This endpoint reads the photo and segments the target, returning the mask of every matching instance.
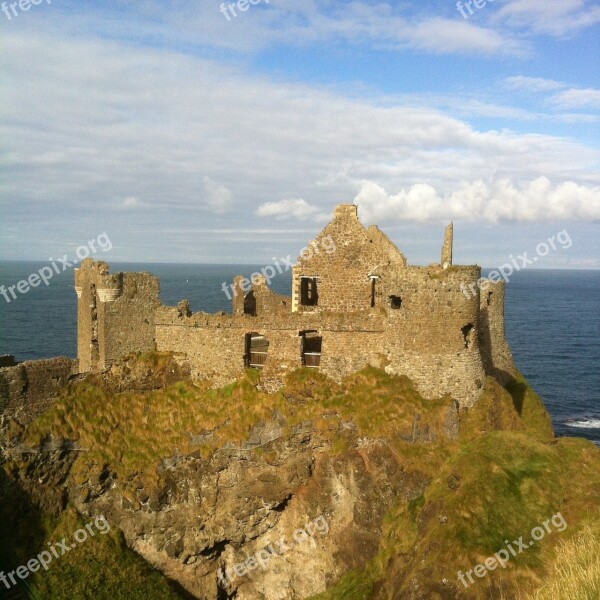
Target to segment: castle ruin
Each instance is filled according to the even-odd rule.
[[[142,350],[171,351],[189,363],[194,377],[222,385],[239,378],[247,367],[260,369],[261,388],[271,391],[280,388],[285,374],[301,366],[315,368],[337,381],[370,364],[384,369],[389,373],[409,376],[426,399],[448,394],[465,406],[471,405],[481,393],[488,374],[505,384],[516,371],[504,333],[504,282],[485,281],[471,296],[461,291],[481,278],[480,266],[459,266],[452,263],[453,225],[447,226],[439,264],[422,267],[408,265],[405,257],[377,226],[364,227],[358,219],[356,205],[337,205],[332,220],[308,246],[315,251],[302,253],[293,268],[291,297],[273,293],[263,277],[253,279],[249,290],[240,275],[233,280],[232,314],[192,313],[184,300],[176,308],[160,305],[158,279],[147,273],[109,273],[107,264],[86,259],[75,272],[75,288],[78,298],[78,347],[79,371],[102,370],[128,352]],[[319,251],[325,239],[334,241],[335,252]]]

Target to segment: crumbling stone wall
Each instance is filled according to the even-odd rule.
[[[408,375],[426,398],[448,393],[465,404],[471,404],[480,394],[485,380],[485,372],[481,356],[478,336],[479,326],[479,300],[477,296],[467,298],[461,291],[461,284],[470,283],[480,277],[480,266],[456,266],[443,269],[439,264],[426,267],[411,267],[389,273],[381,282],[387,314],[386,351],[390,361],[388,372]]]
[[[505,281],[494,282],[486,280],[481,284],[480,299],[480,312],[481,316],[479,334],[482,358],[485,367],[486,373],[494,377],[504,385],[516,374],[516,369],[511,351],[505,336],[504,314],[505,286]]]
[[[84,372],[106,368],[113,362],[129,352],[137,350],[145,351],[154,349],[154,311],[159,305],[159,283],[157,278],[148,273],[124,273],[110,274],[107,263],[84,259],[79,269],[75,269],[75,288],[78,298],[78,347],[79,369]]]
[[[288,315],[291,310],[291,297],[282,295],[275,293],[268,287],[265,276],[260,275],[253,281],[249,282],[242,276],[235,276],[233,283],[233,296],[232,300],[233,314],[237,316],[247,314],[251,316],[264,315]]]
[[[403,269],[406,265],[406,259],[388,238],[375,226],[365,228],[358,220],[356,205],[338,205],[335,210],[333,219],[307,247],[308,251],[299,257],[296,265],[293,269],[292,298],[294,312],[356,312],[369,308],[371,303],[372,281],[371,276],[376,277],[386,270],[393,269]],[[302,278],[313,278],[317,278],[318,301],[316,305],[307,306],[302,303]],[[325,242],[324,238],[332,238],[335,250],[331,252],[325,252],[321,249],[332,245]]]
[[[441,266],[445,269],[452,266],[453,242],[453,225],[451,222],[446,228],[444,236],[444,240],[441,253]]]
[[[0,368],[0,412],[5,418],[13,417],[25,424],[47,409],[53,397],[67,384],[70,377],[77,372],[77,360],[64,357],[57,358],[28,361],[12,366]]]
[[[376,226],[365,227],[359,222],[356,205],[341,205],[335,208],[334,218],[307,247],[293,268],[292,298],[272,293],[261,275],[248,290],[241,276],[235,277],[232,315],[198,313],[192,314],[185,300],[176,309],[158,305],[158,282],[147,273],[109,275],[107,265],[85,260],[76,276],[76,289],[80,298],[80,368],[99,369],[126,352],[156,346],[159,351],[172,351],[188,360],[195,378],[212,380],[217,386],[237,379],[249,364],[261,368],[261,385],[268,390],[277,389],[286,373],[304,364],[316,368],[337,381],[368,364],[385,367],[388,372],[410,376],[424,397],[431,398],[449,394],[463,405],[473,404],[482,392],[486,374],[491,374],[506,382],[506,374],[515,373],[511,354],[504,336],[503,287],[494,287],[493,295],[467,294],[462,293],[481,277],[480,266],[452,266],[452,223],[446,228],[440,263],[424,267],[412,267],[392,242]],[[306,345],[316,343],[321,351],[306,350]]]
[[[9,367],[14,366],[18,363],[15,360],[13,355],[3,355],[1,356],[0,357],[0,368],[5,367]]]
[[[310,315],[294,314],[252,317],[247,315],[235,316],[220,314],[195,313],[188,317],[183,317],[177,309],[160,306],[155,315],[157,349],[185,353],[190,365],[193,377],[201,379],[211,379],[217,385],[227,384],[239,377],[245,369],[246,335],[253,333],[264,335],[269,343],[267,360],[261,372],[261,380],[268,381],[271,389],[277,388],[286,373],[302,366],[301,332],[314,331],[323,336],[320,370],[338,381],[344,376],[380,360],[384,327],[382,316],[346,315],[324,315],[316,322]]]

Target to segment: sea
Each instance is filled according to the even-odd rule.
[[[506,286],[505,319],[506,335],[513,353],[516,365],[543,400],[552,418],[557,435],[584,437],[600,444],[600,271],[540,270],[522,270],[513,275]],[[47,286],[42,284],[22,294],[15,290],[17,298],[0,296],[0,355],[11,354],[19,361],[59,356],[76,357],[76,295],[74,291],[72,267],[50,278]],[[165,305],[175,305],[182,299],[187,299],[193,311],[231,311],[231,303],[223,289],[237,273],[249,277],[259,265],[159,264],[111,263],[111,271],[148,271],[160,278],[161,300]],[[0,262],[0,287],[13,285],[49,264],[30,262]],[[288,271],[277,275],[270,284],[277,293],[289,294],[292,274]]]

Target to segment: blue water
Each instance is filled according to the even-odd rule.
[[[600,310],[600,271],[547,271],[523,270],[513,275],[506,288],[506,332],[517,366],[544,401],[552,417],[557,434],[586,437],[600,444]],[[8,302],[0,295],[0,354],[14,354],[18,360],[34,359],[62,355],[74,357],[76,353],[76,297],[73,287],[73,273],[70,269],[52,277],[48,286],[40,285]],[[230,302],[222,289],[223,282],[230,283],[235,274],[249,275],[259,267],[244,265],[204,265],[128,264],[111,264],[111,271],[149,271],[160,278],[162,303],[173,306],[182,298],[187,298],[193,311],[230,311]],[[0,285],[13,285],[45,265],[28,262],[0,262]],[[291,274],[287,272],[277,276],[271,284],[277,293],[289,294]]]

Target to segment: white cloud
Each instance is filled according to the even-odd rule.
[[[528,54],[528,49],[522,41],[512,38],[508,34],[489,28],[482,27],[469,22],[453,19],[432,18],[412,23],[404,28],[397,41],[400,46],[415,48],[441,54],[446,53],[451,54],[490,55],[495,54],[515,56],[524,56]]]
[[[274,44],[299,47],[320,44],[350,43],[354,46],[403,50],[409,48],[436,54],[523,55],[529,51],[529,45],[505,28],[493,28],[462,19],[458,13],[452,13],[452,19],[433,16],[443,12],[434,7],[416,7],[406,3],[373,3],[356,0],[352,2],[316,2],[312,0],[278,0],[268,4],[262,2],[235,18],[228,21],[219,10],[219,3],[200,1],[178,2],[176,8],[165,9],[164,2],[148,0],[129,4],[129,19],[118,19],[108,10],[91,14],[60,15],[60,27],[73,32],[84,30],[98,32],[104,36],[106,31],[111,31],[111,38],[145,43],[151,39],[154,43],[202,49],[211,48],[242,53],[259,52]],[[59,17],[50,13],[44,17],[50,19]]]
[[[174,247],[162,232],[190,226],[193,218],[206,228],[246,229],[250,232],[257,222],[256,211],[272,210],[271,219],[283,219],[286,213],[311,225],[330,215],[335,203],[351,201],[366,180],[393,191],[425,183],[434,191],[418,187],[419,197],[437,207],[436,197],[447,198],[465,182],[507,180],[518,190],[520,181],[533,181],[542,175],[551,178],[557,190],[561,182],[572,182],[583,207],[579,218],[591,217],[584,207],[592,201],[580,191],[600,184],[600,151],[572,139],[536,134],[518,134],[507,131],[478,131],[464,119],[449,117],[449,112],[428,108],[426,103],[405,102],[375,95],[361,99],[318,86],[243,75],[237,67],[159,48],[140,48],[121,42],[44,34],[28,35],[13,26],[4,36],[0,64],[0,95],[11,100],[0,104],[0,137],[2,141],[0,203],[11,208],[2,216],[5,233],[36,232],[33,216],[44,210],[46,230],[50,222],[57,232],[69,218],[74,227],[91,220],[102,222],[116,246],[119,233],[128,241],[135,225],[139,248],[146,248],[150,234],[157,242],[152,250],[160,260],[177,259],[188,246]],[[148,210],[106,211],[106,197],[121,203],[133,192]],[[198,261],[214,252],[214,243],[205,242],[205,249],[197,247]],[[519,115],[508,110],[498,116],[510,120]],[[237,208],[224,218],[214,214],[232,208]],[[382,225],[394,214],[383,211]],[[44,60],[31,61],[31,56],[43,56]],[[150,261],[151,255],[145,251],[140,255]],[[288,242],[289,236],[271,236]],[[433,207],[426,218],[435,219]],[[208,209],[199,214],[198,203]],[[477,106],[464,105],[467,113]],[[282,210],[282,198],[290,203]],[[375,213],[376,207],[362,204]]]
[[[600,89],[569,89],[554,95],[551,99],[552,104],[560,108],[564,108],[568,109],[575,108],[585,108],[600,109]]]
[[[225,186],[216,182],[206,175],[203,178],[204,189],[206,194],[206,203],[210,210],[216,214],[220,214],[228,212],[231,206],[233,195],[231,191]]]
[[[556,36],[563,36],[591,26],[600,22],[600,7],[589,0],[554,0],[550,1],[530,0],[511,0],[503,5],[497,6],[493,16],[493,21],[502,23],[506,26],[524,30],[530,33],[544,34]]]
[[[317,206],[311,205],[303,199],[286,199],[275,202],[268,202],[260,205],[256,211],[257,216],[266,217],[270,216],[282,219],[293,217],[294,219],[304,220],[311,218],[319,219],[321,215]]]
[[[557,220],[600,220],[600,186],[585,186],[569,181],[554,185],[544,176],[517,187],[507,179],[499,179],[486,182],[479,180],[464,184],[448,194],[441,194],[431,185],[422,183],[416,184],[393,195],[387,193],[384,188],[371,181],[364,182],[354,202],[359,206],[361,217],[368,222],[382,222],[390,219],[403,221],[426,222],[455,219],[495,223],[505,221],[539,222]]]
[[[534,77],[519,76],[506,77],[503,81],[507,88],[513,90],[522,90],[530,92],[541,92],[550,91],[566,87],[566,84],[561,82],[549,79]]]
[[[121,207],[127,209],[133,209],[140,208],[144,206],[144,204],[138,197],[134,196],[127,196],[122,200]]]

